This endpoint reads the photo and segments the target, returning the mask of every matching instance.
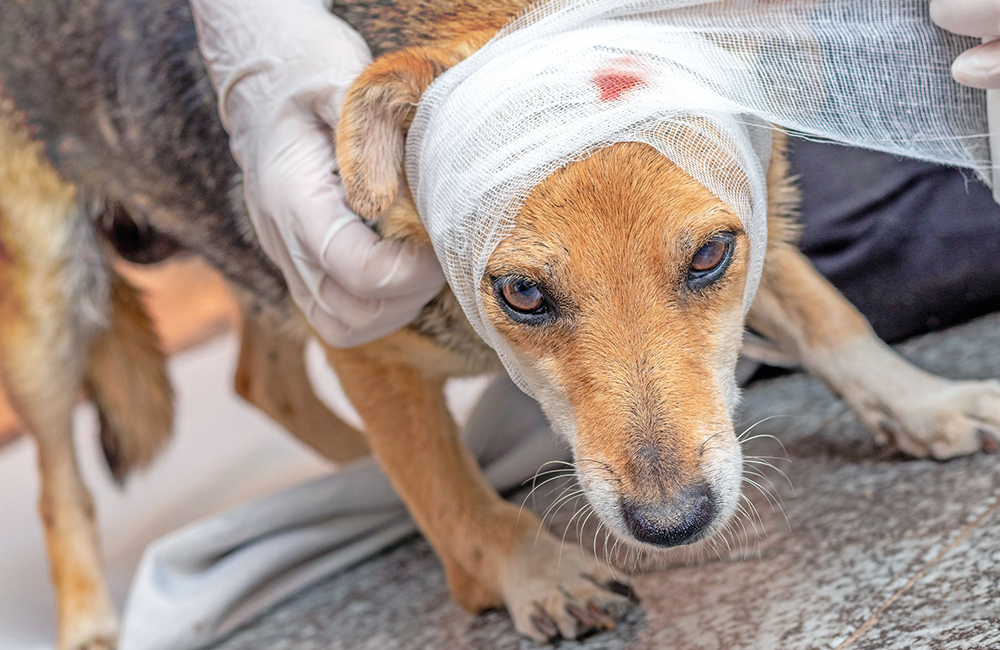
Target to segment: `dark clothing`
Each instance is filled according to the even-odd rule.
[[[865,314],[880,337],[891,342],[935,329],[943,328],[991,311],[1000,311],[1000,207],[994,202],[990,190],[969,172],[901,158],[887,154],[801,140],[792,140],[791,155],[792,172],[798,175],[803,200],[801,249],[825,275]]]

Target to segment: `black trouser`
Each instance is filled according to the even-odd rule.
[[[895,157],[887,154],[795,139],[791,148],[792,170],[798,175],[803,200],[801,249],[824,274],[865,314],[880,337],[891,342],[934,329],[943,328],[991,311],[1000,311],[1000,207],[993,200],[990,190],[969,172]]]

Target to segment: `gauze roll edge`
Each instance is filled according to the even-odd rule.
[[[555,0],[535,5],[498,33],[486,46],[440,76],[423,95],[407,138],[406,169],[414,200],[454,294],[477,332],[498,354],[513,379],[528,393],[535,393],[519,359],[489,323],[480,290],[489,256],[514,226],[515,216],[529,193],[552,172],[617,142],[640,142],[652,146],[717,195],[740,218],[750,242],[750,262],[743,307],[749,310],[759,282],[766,248],[767,172],[773,123],[805,135],[973,169],[984,179],[989,163],[984,92],[960,86],[949,77],[950,60],[976,41],[942,32],[928,20],[926,0],[707,1],[691,0]]]

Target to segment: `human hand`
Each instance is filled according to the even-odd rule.
[[[930,5],[931,18],[938,26],[955,33],[968,36],[979,37],[989,41],[967,50],[954,60],[952,67],[952,76],[960,83],[978,88],[995,89],[1000,87],[1000,40],[992,40],[1000,37],[1000,3],[995,0],[931,0]]]
[[[408,324],[444,286],[444,277],[431,249],[382,239],[349,209],[336,168],[334,133],[343,99],[352,81],[372,59],[361,36],[327,10],[320,0],[192,0],[201,49],[219,97],[220,112],[236,160],[243,171],[244,199],[262,248],[284,273],[291,295],[317,333],[331,346],[349,347],[377,339]]]

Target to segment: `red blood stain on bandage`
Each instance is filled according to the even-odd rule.
[[[599,91],[599,99],[603,102],[620,100],[624,94],[647,83],[635,66],[635,61],[631,59],[619,59],[611,62],[611,67],[599,71],[595,74],[592,81]]]

